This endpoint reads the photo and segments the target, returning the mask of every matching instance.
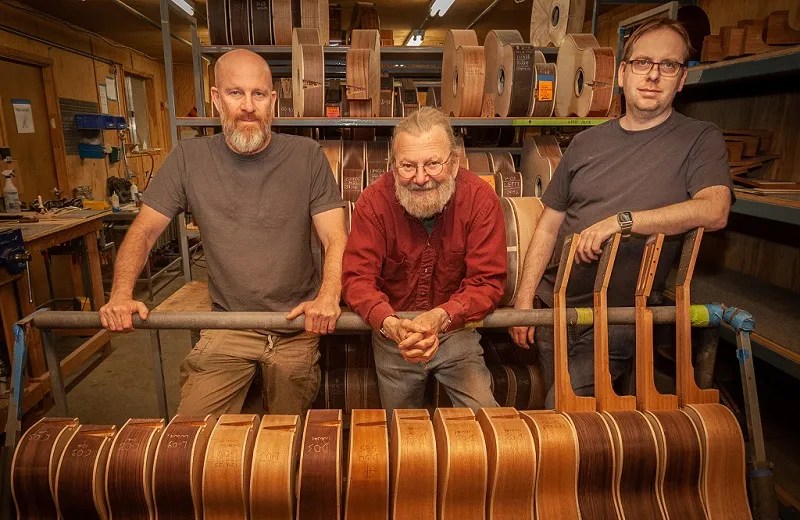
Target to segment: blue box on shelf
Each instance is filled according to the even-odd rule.
[[[75,114],[76,128],[84,130],[111,130],[128,128],[124,118],[106,114]]]
[[[123,130],[128,128],[127,122],[125,118],[120,116],[116,116],[114,117],[115,121],[115,128],[119,130]]]
[[[99,145],[85,144],[81,143],[78,146],[79,157],[84,158],[101,159],[105,158],[105,153],[103,145]]]

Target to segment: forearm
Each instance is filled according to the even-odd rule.
[[[534,295],[552,255],[558,234],[545,229],[538,227],[531,240],[531,244],[527,251],[524,261],[523,273],[519,285],[516,299],[515,308],[519,308],[528,309],[532,307]]]
[[[346,238],[337,236],[331,239],[329,244],[325,248],[325,260],[323,268],[323,276],[319,296],[339,300],[341,296],[342,266],[342,260],[346,242]]]
[[[114,268],[114,273],[111,296],[121,296],[129,298],[132,296],[136,281],[145,264],[148,255],[157,237],[151,236],[141,227],[134,223],[127,233],[118,252]]]
[[[715,199],[694,199],[652,210],[632,212],[633,222],[632,232],[641,235],[652,235],[658,233],[663,233],[667,235],[674,235],[684,233],[694,228],[702,227],[709,231],[714,231],[725,227],[730,204],[728,199],[727,203],[721,198]]]

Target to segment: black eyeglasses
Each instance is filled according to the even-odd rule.
[[[670,60],[666,60],[659,62],[655,62],[649,59],[641,58],[626,61],[631,67],[632,72],[639,75],[645,75],[650,73],[654,65],[658,65],[659,71],[662,76],[669,77],[675,77],[687,64]]]

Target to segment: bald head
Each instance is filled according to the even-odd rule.
[[[257,80],[266,84],[271,90],[272,80],[271,71],[266,61],[256,53],[246,49],[235,49],[224,54],[216,61],[214,69],[215,79],[215,84],[217,88],[224,88],[225,84],[233,78],[244,71],[250,76]]]

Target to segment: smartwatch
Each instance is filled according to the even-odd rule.
[[[631,234],[633,223],[632,213],[629,211],[625,211],[617,214],[617,221],[621,229],[622,235],[624,237],[629,237]]]

